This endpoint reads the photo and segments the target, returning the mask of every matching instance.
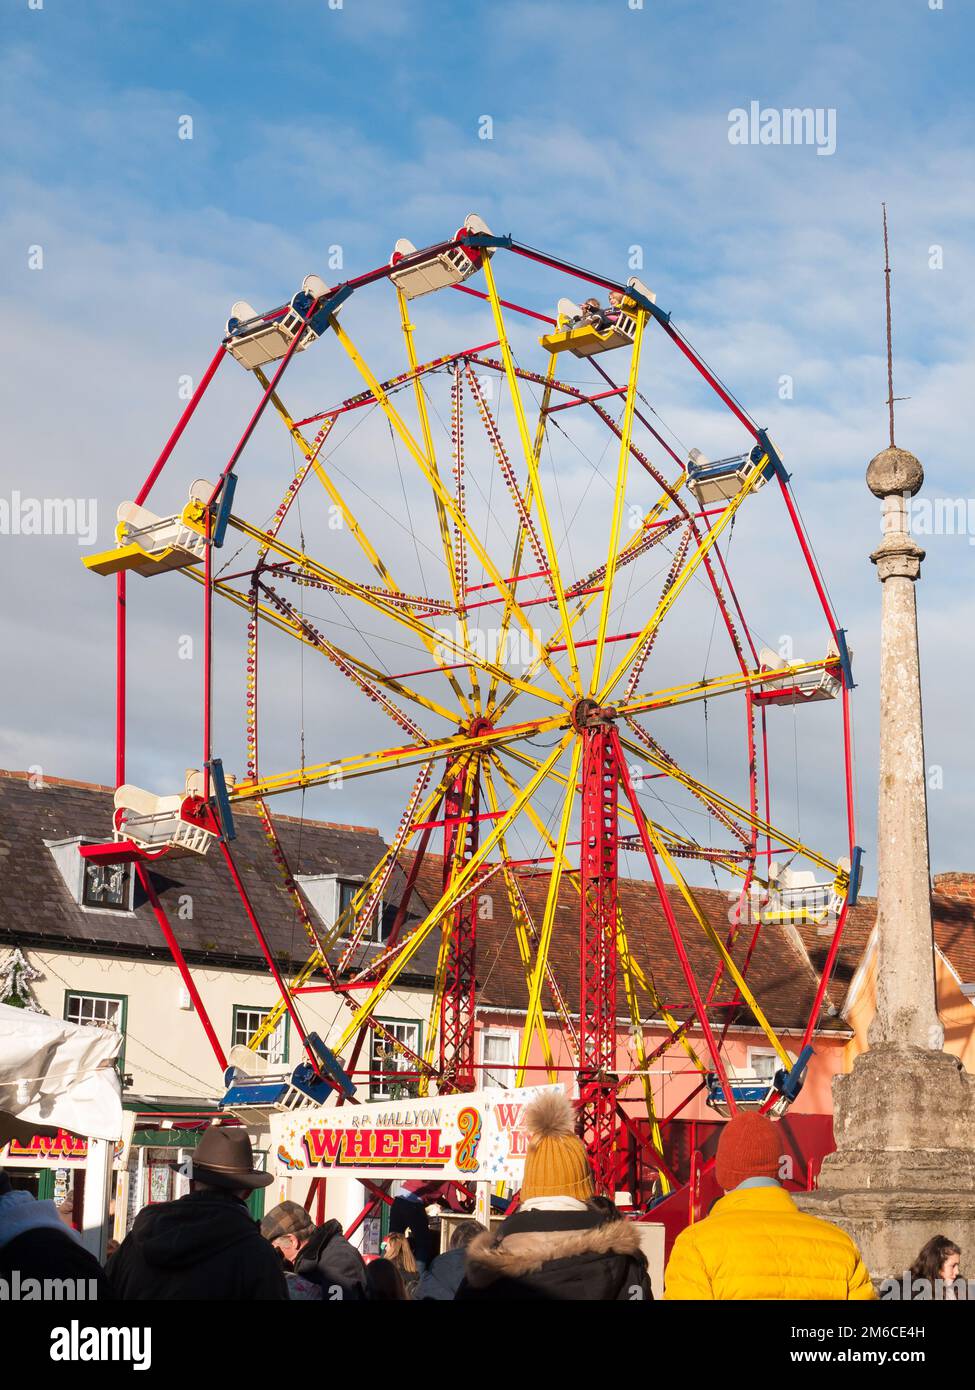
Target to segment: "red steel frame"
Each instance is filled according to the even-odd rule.
[[[729,1022],[716,1041],[707,1014],[724,969],[719,964],[705,1000],[696,984],[629,775],[615,726],[597,719],[583,730],[580,958],[580,1122],[601,1187],[614,1186],[617,1091],[615,1072],[617,971],[615,922],[618,909],[618,789],[621,783],[636,817],[642,844],[711,1059],[733,1111],[735,1107],[719,1053]],[[472,1089],[476,1083],[473,1043],[477,896],[475,892],[453,910],[441,1011],[440,1069],[454,1089]],[[476,777],[466,813],[462,773],[444,796],[445,876],[457,872],[477,847],[479,792]],[[225,1069],[227,1060],[145,866],[136,862],[136,871],[219,1064]],[[126,780],[126,577],[123,571],[116,580],[116,780]],[[719,546],[714,546],[722,583],[706,556],[704,567],[743,672],[748,667],[725,595],[729,595],[755,662],[755,646]],[[135,499],[141,505],[147,498],[227,353],[222,342]],[[760,433],[748,415],[665,316],[655,315],[664,331],[756,441]],[[305,1046],[307,1039],[293,997],[279,972],[226,844],[223,855],[251,925]],[[207,786],[211,753],[212,555],[205,556],[204,757]],[[240,457],[300,342],[299,332],[282,359],[213,489],[211,504]],[[832,634],[836,631],[835,618],[785,475],[778,479],[788,513]],[[620,429],[598,402],[623,393],[599,362],[592,363],[610,389],[592,395],[555,381],[551,387],[573,399],[553,410],[588,404],[619,438]],[[618,283],[509,240],[504,244],[510,252],[603,289],[623,289]],[[850,851],[855,841],[849,689],[842,690],[845,789]],[[845,902],[838,919],[802,1044],[812,1036],[839,947],[849,907]],[[502,364],[480,356],[498,345],[494,341],[440,358],[385,385],[397,385],[458,359],[501,370]],[[708,513],[693,513],[631,442],[630,451],[670,497],[700,545],[699,518],[710,529]],[[754,813],[759,795],[753,698],[748,694],[749,799]],[[427,824],[410,872],[390,942],[401,928],[433,824]],[[368,391],[297,423],[303,425],[370,404],[375,396]],[[770,821],[769,772],[764,708],[759,708],[765,821]],[[387,264],[348,281],[330,292],[351,291],[389,276]],[[638,409],[634,414],[673,461],[684,462]],[[549,316],[505,299],[503,306],[532,319],[552,324]],[[324,988],[341,994],[362,985],[360,980],[343,985],[328,971],[330,982]],[[431,255],[461,244],[456,237],[428,250]],[[744,957],[746,972],[759,935],[757,927]],[[543,377],[516,367],[518,376],[544,385]],[[457,825],[466,822],[461,851],[457,854]],[[455,287],[482,300],[487,296],[467,285]],[[740,903],[746,902],[752,869],[748,869]],[[729,945],[741,928],[736,919],[728,935]],[[424,1075],[430,1068],[406,1049]],[[357,1061],[365,1030],[363,1025],[354,1052]],[[372,1207],[383,1195],[373,1188]]]
[[[579,1115],[580,1132],[590,1154],[598,1190],[615,1191],[616,1162],[615,1153],[618,1078],[616,1072],[618,861],[618,748],[611,723],[597,721],[582,731],[580,887],[581,891],[580,932]]]
[[[475,891],[452,908],[450,933],[446,948],[446,970],[440,1009],[440,1072],[454,1091],[473,1091],[476,1086],[474,1049],[476,937],[478,895]],[[459,771],[448,788],[444,800],[444,870],[443,885],[445,890],[477,850],[479,817],[479,787],[476,773],[472,780],[469,804],[465,804],[466,767]]]

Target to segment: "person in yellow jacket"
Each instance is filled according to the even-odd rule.
[[[734,1117],[723,1129],[717,1149],[715,1175],[726,1195],[718,1200],[707,1217],[683,1230],[675,1241],[665,1274],[664,1300],[869,1300],[877,1297],[855,1243],[844,1231],[828,1222],[800,1211],[787,1191],[778,1182],[780,1150],[776,1127],[766,1116],[744,1112]]]

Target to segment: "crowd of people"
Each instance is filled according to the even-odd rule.
[[[585,1148],[575,1132],[572,1106],[565,1096],[551,1091],[538,1098],[525,1112],[529,1140],[518,1204],[490,1231],[469,1217],[458,1221],[439,1254],[422,1201],[405,1195],[394,1199],[382,1255],[367,1261],[333,1219],[317,1226],[303,1206],[290,1200],[276,1205],[257,1223],[250,1215],[246,1199],[273,1178],[256,1167],[248,1135],[241,1127],[213,1126],[204,1134],[194,1155],[190,1193],[174,1201],[146,1206],[103,1270],[68,1228],[54,1205],[14,1189],[0,1170],[0,1277],[92,1279],[93,1297],[129,1301],[158,1300],[470,1301],[487,1300],[717,1300],[870,1300],[878,1296],[852,1238],[833,1224],[801,1211],[778,1179],[780,1152],[777,1127],[763,1115],[739,1114],[722,1129],[714,1173],[724,1193],[705,1218],[686,1227],[674,1241],[661,1290],[653,1288],[637,1222],[625,1220],[611,1199],[597,1195]],[[904,1278],[907,1298],[959,1298],[961,1249],[940,1234],[929,1240]]]

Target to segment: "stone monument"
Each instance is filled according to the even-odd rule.
[[[975,1275],[975,1080],[943,1046],[944,1033],[937,1011],[915,583],[925,554],[909,534],[907,502],[922,487],[923,470],[918,458],[894,444],[888,257],[887,282],[890,445],[872,459],[867,470],[867,487],[882,501],[883,539],[871,556],[882,586],[877,921],[877,1010],[868,1034],[869,1050],[857,1057],[850,1072],[833,1082],[835,1152],[824,1160],[817,1190],[800,1198],[801,1208],[841,1225],[856,1239],[873,1279],[901,1276],[930,1236],[943,1233],[963,1248],[962,1268]]]

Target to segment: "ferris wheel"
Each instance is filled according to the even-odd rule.
[[[414,1067],[425,1093],[477,1088],[478,910],[487,894],[504,894],[528,1001],[515,1082],[526,1083],[535,1048],[551,1070],[551,1018],[571,1044],[578,1074],[580,1127],[601,1185],[613,1191],[620,1091],[618,1021],[628,1016],[652,1154],[663,1149],[647,1028],[664,1027],[667,1047],[682,1047],[715,1110],[781,1112],[797,1096],[861,867],[853,816],[849,649],[812,552],[778,450],[681,334],[640,278],[608,279],[499,235],[474,214],[446,241],[420,250],[401,238],[386,265],[333,286],[310,274],[289,302],[264,313],[235,303],[219,348],[139,493],[118,508],[117,546],[84,562],[98,574],[116,574],[119,629],[117,789],[111,839],[81,851],[99,863],[133,862],[179,966],[193,985],[147,870],[161,856],[210,854],[230,873],[282,997],[248,1045],[255,1051],[287,1012],[307,1051],[303,1095],[351,1094],[363,1040],[373,1029]],[[147,790],[125,782],[125,590],[127,573],[186,577],[201,591],[205,644],[201,764],[179,789]],[[322,927],[297,882],[275,825],[275,798],[362,781],[379,787],[389,847],[332,926]],[[225,465],[192,483],[177,510],[157,514],[145,505],[191,417],[228,358],[257,385],[257,402]],[[827,939],[824,963],[800,1048],[787,1051],[748,975],[759,937],[772,924],[808,926]],[[233,853],[234,809],[252,803],[308,941],[307,964],[287,977],[270,950]],[[633,945],[619,892],[621,867],[651,885],[687,992],[679,1013]],[[436,975],[423,1049],[414,1053],[379,1020],[383,1000],[429,941],[438,943]],[[230,742],[212,691],[217,628],[239,644],[246,764],[232,777],[214,752]],[[302,731],[300,766],[278,760],[287,743],[273,732],[294,643],[302,650],[302,680],[325,682],[317,726]],[[791,742],[830,774],[816,800],[834,842],[814,846],[802,838],[793,775],[774,755]],[[730,1004],[745,1010],[780,1062],[773,1082],[739,1076],[727,1064]],[[322,975],[343,1005],[341,1020],[325,1043],[304,1026],[301,995]],[[267,467],[251,467],[255,430],[277,415],[287,482],[269,506]],[[676,409],[702,435],[685,443],[666,422],[661,391],[674,388],[683,369],[708,398]],[[579,940],[579,1009],[570,1011],[552,947],[566,931]],[[415,910],[414,891],[426,855],[442,865],[440,897]],[[378,953],[361,950],[395,883],[400,888]],[[721,886],[729,909],[719,922],[703,907],[701,884]],[[695,969],[686,945],[687,921],[711,953],[708,972]],[[291,413],[283,397],[285,372],[318,407]],[[543,909],[529,907],[525,879],[545,875]],[[784,630],[806,636],[808,660],[775,640]],[[227,1062],[194,986],[191,991],[219,1061]],[[809,601],[813,617],[797,624],[794,607]]]

